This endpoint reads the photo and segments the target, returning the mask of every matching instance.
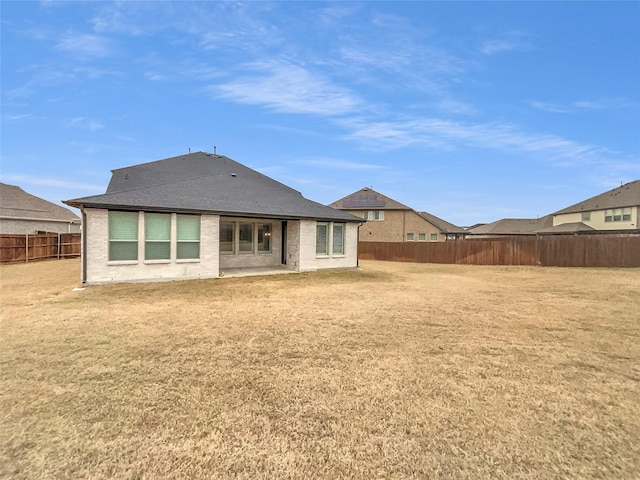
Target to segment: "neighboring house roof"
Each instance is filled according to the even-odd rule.
[[[412,210],[411,208],[379,193],[370,188],[366,187],[330,204],[329,206],[336,209],[345,210]]]
[[[138,165],[113,170],[111,180],[105,194],[68,200],[63,203],[79,208],[85,207],[132,210],[178,211],[197,213],[212,213],[231,216],[244,216],[274,218],[301,218],[333,221],[362,222],[361,218],[328,207],[304,198],[301,193],[225,156],[201,152],[196,152]]]
[[[476,227],[469,230],[466,232],[475,235],[534,235],[538,230],[553,226],[553,215],[549,215],[536,219],[503,219]]]
[[[464,229],[448,222],[438,217],[427,212],[417,212],[423,218],[439,229],[444,233],[466,233],[468,232]]]
[[[80,217],[66,208],[25,192],[22,188],[4,183],[0,183],[0,217],[5,218],[25,220],[56,221],[74,223],[80,223]]]
[[[569,233],[592,232],[596,230],[594,228],[581,222],[571,222],[568,223],[542,228],[536,231],[536,233],[545,234],[556,234]]]
[[[636,180],[606,192],[570,206],[554,213],[554,215],[566,214],[587,211],[592,211],[635,206],[640,206],[640,180]]]

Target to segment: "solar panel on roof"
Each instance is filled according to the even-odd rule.
[[[377,195],[369,193],[371,194],[364,194],[354,197],[346,199],[343,203],[343,207],[347,208],[350,207],[384,207],[385,205],[384,200],[378,198]]]

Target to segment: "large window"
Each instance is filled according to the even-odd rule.
[[[231,254],[235,253],[235,222],[220,222],[220,253]]]
[[[110,211],[108,215],[109,233],[109,261],[123,261],[138,260],[138,220],[139,214],[136,212],[124,212]]]
[[[329,227],[329,223],[317,223],[316,240],[316,255],[328,255],[329,251],[328,241],[329,237],[328,233]]]
[[[346,223],[320,222],[316,223],[316,256],[321,257],[340,256],[345,255],[346,243]]]
[[[257,244],[259,253],[271,253],[271,224],[258,224],[258,233]]]
[[[630,206],[625,208],[610,209],[605,211],[605,222],[614,222],[631,221],[631,210]]]
[[[171,231],[171,214],[149,213],[145,213],[145,260],[170,260]]]
[[[176,229],[177,231],[177,259],[198,259],[200,256],[200,215],[182,215],[178,214],[176,219],[177,223]]]
[[[253,253],[253,231],[254,225],[250,223],[240,223],[239,228],[239,251],[242,253]]]
[[[364,219],[366,220],[383,221],[384,219],[384,211],[367,211],[366,210]]]
[[[334,255],[343,255],[345,252],[344,244],[345,242],[345,224],[337,223],[333,223],[333,242],[332,251]]]

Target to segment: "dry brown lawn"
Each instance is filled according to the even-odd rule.
[[[2,267],[0,476],[4,478],[255,479],[404,479],[634,479],[640,476],[640,270],[455,266],[362,262],[362,270],[261,277],[90,287],[78,292],[79,261],[65,260]]]

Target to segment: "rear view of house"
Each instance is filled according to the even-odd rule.
[[[69,200],[64,203],[81,209],[84,228],[82,266],[82,282],[89,284],[108,282],[217,277],[226,269],[265,267],[282,268],[297,271],[311,271],[319,269],[356,267],[359,218],[306,199],[299,192],[224,156],[202,152],[197,152],[153,162],[113,170],[111,180],[105,194]]]
[[[55,233],[80,233],[81,220],[77,215],[68,209],[28,193],[21,188],[17,186],[0,183],[0,234],[32,234],[39,231]]]

